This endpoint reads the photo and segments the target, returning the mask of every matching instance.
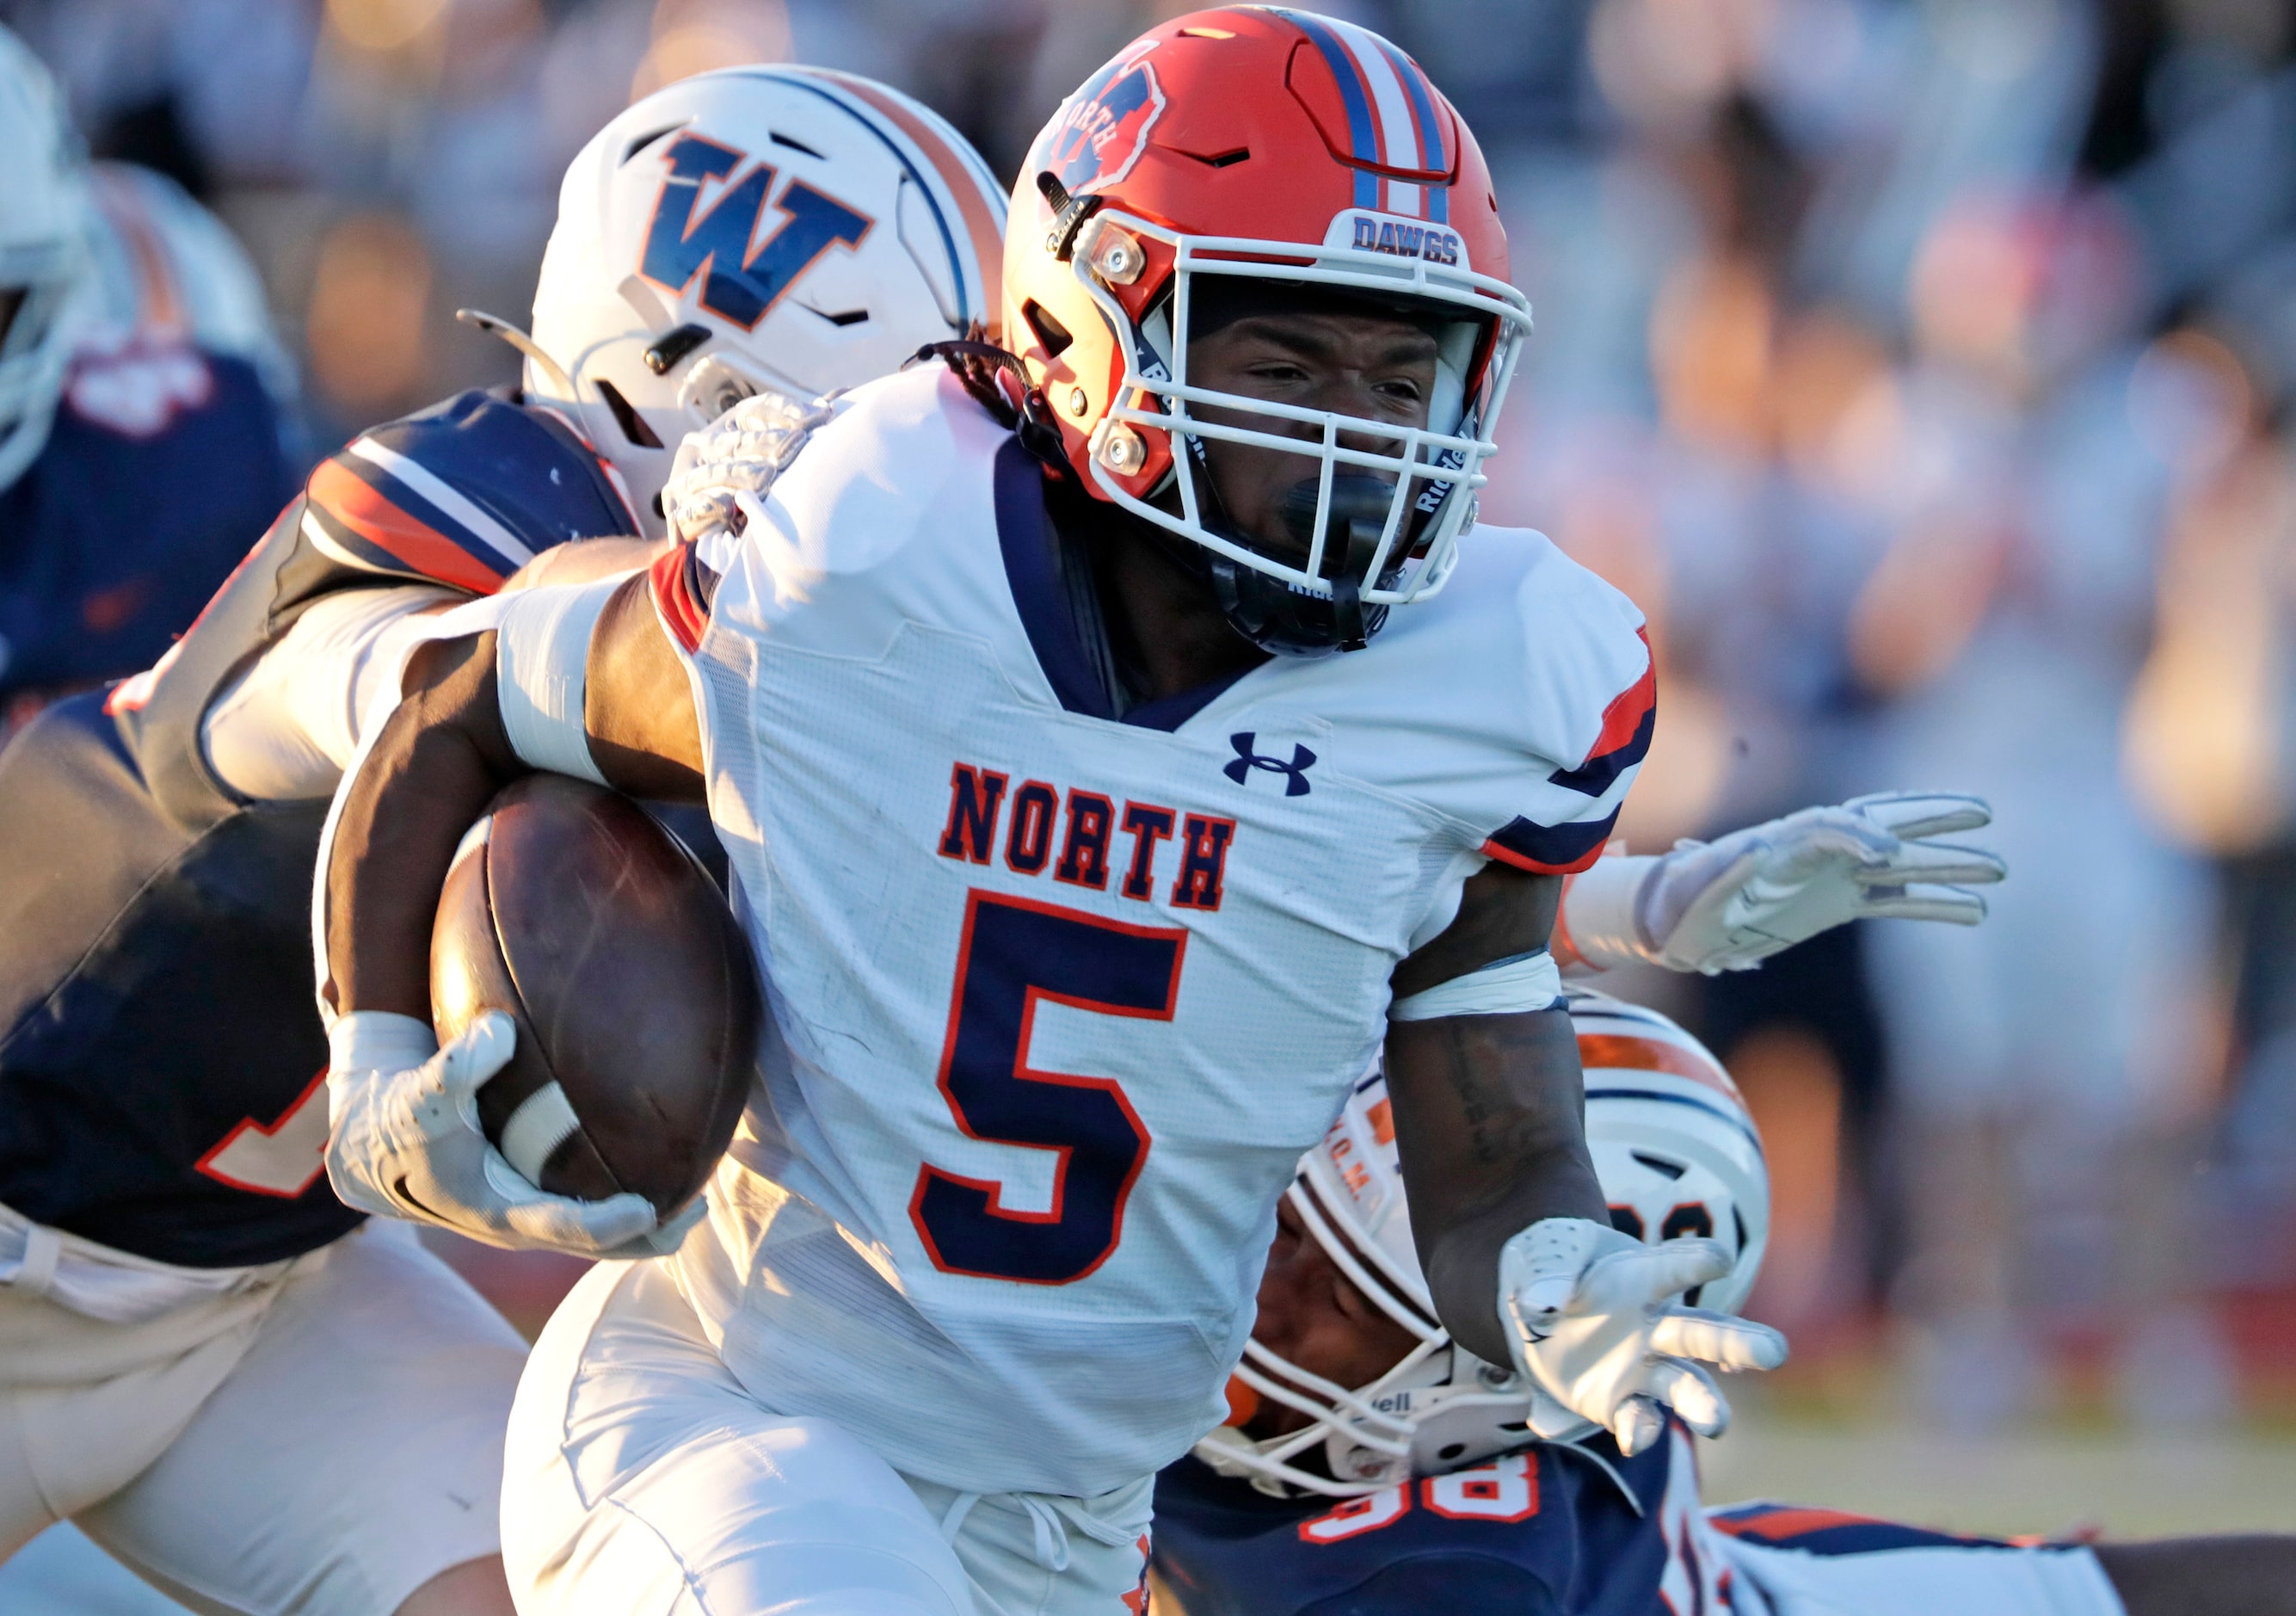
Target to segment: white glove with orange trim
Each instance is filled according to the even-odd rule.
[[[339,1016],[329,1029],[332,1060],[328,1076],[331,1134],[324,1157],[329,1178],[337,1196],[354,1210],[439,1225],[485,1243],[512,1250],[551,1250],[584,1257],[636,1259],[672,1251],[706,1210],[701,1198],[664,1223],[644,1196],[627,1193],[594,1202],[548,1194],[522,1177],[481,1131],[476,1108],[476,1091],[508,1062],[515,1047],[515,1022],[499,1012],[482,1014],[456,1039],[440,1050],[429,1026],[415,1018],[383,1012],[360,1012]]]
[[[1607,857],[1572,880],[1564,900],[1562,926],[1578,957],[1597,969],[1643,961],[1687,973],[1749,969],[1770,955],[1856,918],[1896,917],[1975,926],[1988,913],[1982,896],[1966,889],[2005,880],[2005,861],[1986,849],[1929,840],[1980,828],[1990,822],[1990,808],[1981,799],[1953,793],[1888,792],[1857,798],[1836,807],[1814,808],[1730,833],[1710,843],[1685,840],[1662,857]]]
[[[768,390],[740,400],[710,424],[687,435],[678,446],[661,497],[665,520],[671,537],[698,543],[722,530],[740,534],[746,525],[742,496],[760,502],[778,477],[794,460],[812,434],[834,418],[837,392],[808,404]]]
[[[1512,1237],[1501,1250],[1498,1307],[1518,1370],[1570,1417],[1564,1422],[1541,1406],[1529,1423],[1540,1437],[1565,1438],[1588,1422],[1611,1432],[1629,1457],[1660,1439],[1669,1407],[1693,1431],[1711,1438],[1726,1430],[1731,1412],[1709,1371],[1772,1370],[1787,1360],[1788,1346],[1780,1332],[1744,1318],[1681,1306],[1677,1299],[1688,1288],[1720,1278],[1732,1267],[1729,1254],[1713,1240],[1685,1238],[1648,1245],[1606,1225],[1582,1218],[1544,1218]]]

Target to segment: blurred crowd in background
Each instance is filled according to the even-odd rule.
[[[1540,326],[1506,414],[1485,520],[1540,527],[1648,611],[1661,675],[1659,739],[1621,828],[1636,851],[1869,791],[1915,786],[1982,793],[2013,873],[1980,931],[1877,923],[1833,934],[1738,977],[1613,981],[1699,1029],[1734,1070],[1766,1130],[1777,1201],[1772,1250],[1751,1310],[1792,1332],[1801,1354],[1780,1396],[1886,1395],[1918,1418],[1970,1431],[2068,1412],[2191,1428],[2296,1414],[2296,3],[2255,0],[1354,0],[1327,8],[1385,32],[1415,54],[1480,133]],[[1135,31],[1185,4],[1086,0],[0,0],[0,12],[57,73],[93,152],[169,174],[234,230],[260,271],[282,346],[299,376],[299,452],[311,458],[362,425],[515,373],[512,352],[452,320],[466,304],[523,320],[563,166],[590,133],[636,94],[710,66],[791,58],[861,71],[911,90],[953,119],[1007,176],[1055,101]]]

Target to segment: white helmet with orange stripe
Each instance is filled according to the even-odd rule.
[[[626,481],[634,508],[660,532],[657,500],[680,439],[748,395],[773,390],[800,404],[892,372],[928,342],[998,332],[1004,194],[983,160],[947,123],[914,100],[867,79],[811,67],[760,64],[711,71],[671,85],[625,110],[594,137],[569,168],[537,290],[531,338],[485,318],[526,353],[527,397],[567,414]]]
[[[1418,1343],[1374,1382],[1341,1387],[1252,1341],[1230,1387],[1231,1423],[1197,1445],[1198,1458],[1271,1491],[1357,1497],[1414,1477],[1477,1464],[1524,1445],[1568,1418],[1507,1367],[1488,1364],[1455,1344],[1437,1319],[1413,1242],[1383,1078],[1375,1072],[1362,1082],[1322,1144],[1306,1155],[1288,1197],[1300,1219],[1349,1281]],[[1768,1183],[1759,1133],[1734,1085],[1714,1055],[1664,1015],[1577,988],[1568,997],[1585,1071],[1587,1137],[1616,1226],[1650,1243],[1686,1235],[1714,1237],[1734,1254],[1731,1272],[1685,1299],[1690,1305],[1734,1313],[1752,1287],[1767,1240]],[[1270,1400],[1308,1416],[1304,1426],[1257,1439],[1241,1428]]]

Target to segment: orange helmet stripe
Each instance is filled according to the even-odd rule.
[[[1685,1078],[1727,1096],[1734,1103],[1743,1103],[1735,1086],[1711,1059],[1668,1041],[1625,1034],[1580,1032],[1578,1038],[1582,1067],[1587,1070],[1620,1070],[1656,1071]]]
[[[1001,272],[1004,252],[1003,233],[981,193],[972,168],[938,130],[880,86],[865,79],[840,73],[823,74],[894,121],[923,152],[955,196],[979,265],[986,323],[994,327],[1001,315]]]

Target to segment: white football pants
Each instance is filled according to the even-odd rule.
[[[1733,1573],[1733,1609],[1745,1616],[2127,1616],[2122,1603],[2095,1555],[2085,1549],[2038,1549],[1968,1546],[1929,1546],[1824,1555],[1712,1532],[1709,1551]]]
[[[663,1261],[601,1265],[577,1284],[538,1339],[518,1390],[508,1434],[502,1520],[504,1554],[515,1600],[523,1616],[1116,1616],[1142,1610],[1152,1476],[1091,1500],[1022,1494],[976,1495],[908,1475],[831,1422],[780,1415],[758,1403],[722,1364]]]
[[[117,1558],[196,1612],[383,1616],[440,1571],[496,1552],[501,1433],[523,1355],[519,1335],[404,1225],[376,1221],[287,1266],[276,1282],[249,1293],[194,1302],[140,1325],[105,1324],[0,1284],[0,1554],[67,1516]],[[42,1563],[70,1564],[78,1546],[59,1538],[35,1561],[0,1567],[0,1610],[14,1616],[88,1609],[70,1579],[51,1589]]]

